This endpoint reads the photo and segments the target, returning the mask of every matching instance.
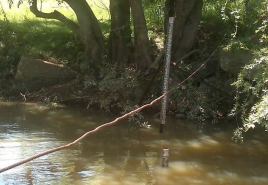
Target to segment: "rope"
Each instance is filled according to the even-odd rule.
[[[144,105],[134,110],[119,117],[112,121],[101,125],[92,130],[87,132],[83,135],[74,141],[66,145],[63,145],[46,151],[32,156],[26,159],[22,160],[18,162],[8,166],[4,168],[0,169],[0,173],[11,169],[38,158],[51,153],[68,148],[76,144],[82,140],[89,135],[105,127],[110,126],[125,118],[134,114],[142,110],[143,109],[152,105],[164,97],[167,94],[163,94],[163,95],[154,100],[150,103]]]
[[[105,127],[110,126],[118,122],[119,121],[124,119],[146,108],[151,106],[160,100],[171,92],[179,87],[195,74],[195,73],[201,69],[215,52],[216,51],[218,47],[217,47],[207,60],[203,62],[203,64],[190,75],[185,79],[179,83],[174,87],[168,91],[157,98],[151,101],[150,103],[146,104],[119,117],[110,122],[108,122],[99,126],[94,129],[87,132],[74,141],[66,145],[64,145],[54,148],[51,149],[38,154],[37,154],[25,159],[18,162],[10,165],[1,169],[0,168],[0,173],[4,172],[11,169],[26,163],[35,159],[51,153],[65,149],[77,144],[79,142],[85,138],[89,135],[96,132],[101,129]]]

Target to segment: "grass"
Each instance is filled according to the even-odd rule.
[[[3,11],[0,15],[0,24],[1,26],[0,31],[3,37],[7,37],[4,39],[12,39],[8,42],[14,46],[19,54],[20,55],[32,55],[43,56],[44,58],[55,57],[61,60],[68,61],[72,60],[73,62],[78,60],[77,57],[80,53],[81,49],[75,42],[75,37],[73,33],[62,23],[56,20],[49,20],[35,17],[35,15],[31,13],[29,9],[29,5],[25,2],[18,8],[14,3],[10,9],[7,3],[7,0],[0,0],[2,9]],[[107,20],[109,17],[108,13],[104,8],[109,6],[107,4],[108,0],[103,0],[104,2],[95,0],[90,2],[91,7],[95,13],[96,16],[105,22],[101,24],[105,32],[109,32],[109,27],[107,24]],[[75,21],[75,16],[72,10],[66,5],[60,5],[55,1],[49,0],[42,4],[42,11],[47,12],[52,12],[55,8],[69,18]],[[12,38],[5,34],[9,34],[12,33],[13,37]],[[41,4],[38,5],[40,10]],[[3,47],[8,45],[2,44]]]
[[[38,19],[40,18],[36,18],[34,14],[32,14],[29,10],[29,3],[25,2],[19,6],[19,9],[17,6],[17,2],[16,0],[10,9],[9,6],[7,2],[7,0],[0,0],[0,4],[1,6],[4,10],[8,17],[12,22],[25,20],[30,19]],[[39,9],[46,13],[51,12],[55,10],[59,11],[65,15],[73,20],[75,20],[75,15],[71,8],[66,4],[60,4],[60,6],[56,0],[47,0],[41,4],[39,1],[38,5],[37,5]],[[94,13],[99,20],[108,20],[109,18],[109,14],[108,10],[109,4],[109,0],[87,0],[88,3],[92,9]]]
[[[21,57],[22,56],[34,56],[34,57],[51,61],[60,62],[75,68],[79,68],[79,63],[83,57],[83,50],[82,46],[78,45],[75,40],[75,35],[62,23],[56,20],[50,20],[34,17],[36,16],[29,11],[29,4],[25,1],[18,9],[16,0],[10,9],[6,0],[0,0],[0,88],[8,81],[4,80],[15,75],[16,68]],[[108,7],[108,0],[90,0],[89,3],[97,18],[102,21],[100,25],[105,33],[109,33],[109,15],[105,7]],[[51,12],[56,9],[69,18],[75,21],[75,15],[71,9],[66,5],[61,5],[59,6],[56,0],[47,0],[42,5],[42,11],[47,12]],[[40,10],[41,4],[37,4]]]

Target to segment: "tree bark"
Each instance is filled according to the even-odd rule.
[[[60,21],[63,23],[74,32],[85,47],[86,56],[86,60],[83,65],[83,70],[88,71],[91,67],[97,70],[101,69],[102,63],[105,59],[106,54],[104,40],[98,21],[95,16],[91,9],[85,0],[63,0],[72,8],[76,15],[78,23],[75,22],[65,17],[64,15],[57,11],[50,13],[45,13],[38,10],[37,5],[37,0],[33,0],[30,8],[31,12],[35,14],[38,17],[49,19],[55,19]]]
[[[149,40],[147,27],[142,5],[142,1],[140,0],[130,0],[130,3],[133,21],[134,29],[134,46],[135,50],[134,53],[134,58],[136,65],[137,63],[138,70],[139,70],[143,72],[152,64],[152,60],[151,55],[152,54]]]
[[[33,0],[32,3],[31,7],[30,5],[30,10],[36,17],[48,19],[54,19],[62,22],[63,23],[70,29],[74,32],[78,32],[76,31],[80,28],[79,27],[76,23],[69,19],[59,12],[55,10],[54,11],[54,12],[49,13],[45,13],[41,11],[38,10],[37,5],[37,0]]]
[[[174,24],[173,36],[172,51],[173,52],[172,57],[172,61],[176,61],[180,58],[185,55],[193,48],[198,28],[202,15],[203,0],[166,0],[165,5],[165,31],[167,30],[167,26],[168,18],[173,15],[175,19]]]
[[[119,66],[127,66],[131,59],[132,47],[131,37],[130,20],[130,8],[129,1],[127,0],[110,0],[110,4],[111,24],[111,29],[108,41],[108,56],[111,61],[113,64],[117,64]]]
[[[94,14],[90,7],[86,1],[87,0],[64,0],[73,10],[75,13],[79,24],[79,28],[77,32],[78,37],[79,37],[86,48],[87,60],[88,65],[89,67],[91,63],[96,69],[100,69],[102,67],[102,63],[107,59],[106,56],[105,45],[104,40],[100,26],[97,19]]]

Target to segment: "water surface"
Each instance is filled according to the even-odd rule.
[[[152,125],[150,129],[140,128],[136,125],[130,123],[126,120],[110,127],[107,127],[88,137],[74,147],[47,155],[0,174],[0,184],[38,184],[52,184],[63,185],[67,184],[118,185],[122,184],[131,185],[214,185],[218,184],[227,185],[263,185],[268,184],[268,137],[266,132],[252,132],[245,137],[244,143],[234,143],[231,139],[233,128],[222,125],[207,125],[190,123],[168,118],[162,135],[158,133],[159,120],[151,116],[144,118]],[[104,112],[91,109],[73,108],[51,109],[42,105],[34,104],[0,103],[0,168],[2,168],[38,153],[71,142],[84,133],[103,123],[113,120],[115,116]],[[162,148],[170,148],[169,168],[161,168]]]

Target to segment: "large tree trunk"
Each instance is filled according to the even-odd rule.
[[[152,64],[152,60],[151,56],[152,52],[151,53],[151,48],[148,36],[148,32],[146,24],[146,22],[144,14],[141,0],[130,0],[130,3],[133,20],[134,30],[134,44],[135,50],[134,55],[135,61],[139,70],[143,72]]]
[[[111,29],[108,42],[108,56],[112,63],[117,65],[120,66],[127,66],[131,59],[132,49],[131,35],[130,22],[130,8],[129,1],[127,0],[110,0],[110,4],[111,24]]]
[[[176,61],[184,56],[193,48],[198,28],[202,15],[203,0],[166,0],[165,5],[165,32],[167,29],[168,17],[173,16],[174,16],[175,20],[174,21],[173,37],[172,46],[172,61]]]
[[[62,14],[56,10],[50,13],[45,13],[38,10],[37,5],[37,0],[33,0],[30,9],[32,13],[33,13],[38,17],[49,19],[55,19],[60,21],[63,23],[75,33],[80,41],[84,44],[87,58],[83,65],[83,70],[88,71],[92,68],[97,70],[101,68],[102,63],[105,59],[106,54],[105,49],[104,39],[97,19],[86,1],[87,0],[64,0],[73,10],[76,14],[78,23],[75,22],[67,18]]]
[[[76,14],[79,25],[79,28],[76,33],[79,38],[86,48],[86,50],[88,66],[92,66],[89,64],[93,64],[94,67],[98,69],[102,67],[102,63],[105,59],[105,55],[106,55],[104,39],[102,33],[100,26],[93,12],[86,1],[87,0],[64,0],[73,10]]]

